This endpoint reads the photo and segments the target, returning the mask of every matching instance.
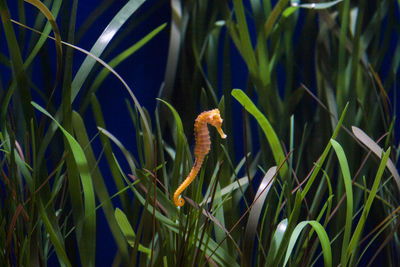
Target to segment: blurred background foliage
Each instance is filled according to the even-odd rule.
[[[400,266],[399,213],[400,177],[397,170],[399,154],[398,116],[400,47],[399,0],[371,1],[226,0],[222,1],[187,0],[130,0],[125,2],[105,0],[96,4],[75,0],[0,0],[1,31],[0,76],[0,230],[0,264],[6,266],[200,266],[353,266]],[[183,194],[187,204],[179,209],[172,202],[172,194],[189,172],[194,160],[193,123],[199,112],[214,108],[220,109],[228,139],[221,140],[214,129],[210,129],[212,148],[198,177]]]

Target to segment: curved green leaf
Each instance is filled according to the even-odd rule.
[[[131,154],[130,153],[120,141],[112,134],[105,129],[98,127],[98,130],[103,134],[113,141],[118,147],[124,155],[130,167],[131,171],[132,174],[136,174],[136,166],[133,158]]]
[[[278,253],[278,249],[280,248],[283,238],[287,229],[288,224],[288,220],[289,219],[285,218],[277,225],[276,229],[271,241],[266,261],[266,266],[271,266]]]
[[[330,242],[329,238],[325,230],[321,224],[319,222],[315,221],[303,221],[298,224],[293,231],[292,235],[291,235],[289,243],[284,262],[283,266],[286,266],[287,263],[294,247],[298,237],[305,226],[310,225],[314,229],[317,234],[320,241],[323,253],[324,259],[325,267],[329,267],[332,266],[332,254]]]
[[[346,195],[346,220],[345,224],[344,235],[342,245],[341,266],[345,266],[347,245],[349,245],[350,236],[352,227],[353,207],[353,199],[352,182],[349,168],[347,159],[343,149],[339,143],[331,138],[330,142],[335,151],[339,161],[341,169],[345,187]]]
[[[62,49],[61,36],[57,25],[56,20],[52,13],[41,1],[37,0],[23,0],[33,5],[40,10],[41,13],[46,17],[50,24],[54,34],[56,47],[57,59],[57,71],[55,84],[54,88],[61,77],[62,63]],[[32,54],[27,58],[26,64],[30,64],[33,60],[37,53],[39,52],[40,48],[44,43],[46,35],[41,38],[35,46]],[[61,1],[56,1],[53,9],[57,14],[61,5]],[[45,28],[45,30],[48,36],[48,29]]]
[[[100,57],[102,53],[107,46],[116,34],[125,23],[146,0],[130,0],[124,5],[107,26],[96,42],[91,49],[90,53],[98,57]],[[84,61],[80,67],[71,85],[72,89],[72,100],[74,100],[80,89],[90,72],[93,68],[96,60],[88,56]]]
[[[376,175],[369,195],[365,203],[364,208],[359,221],[357,225],[353,235],[348,246],[346,255],[348,260],[351,256],[352,260],[355,254],[355,250],[359,247],[357,245],[360,239],[366,221],[374,199],[375,199],[382,176],[389,158],[391,149],[389,147],[386,152],[383,152],[382,158]],[[350,267],[352,262],[351,260]]]
[[[90,172],[84,151],[79,144],[70,133],[63,128],[46,110],[34,102],[30,102],[34,107],[54,121],[66,138],[73,154],[74,159],[80,175],[84,198],[84,217],[82,222],[74,222],[77,228],[77,232],[82,234],[78,238],[78,242],[82,264],[86,266],[95,266],[96,230],[96,215],[95,196]],[[80,192],[81,188],[70,188],[70,190],[76,190]]]
[[[182,174],[182,163],[184,156],[185,150],[185,146],[187,146],[187,141],[184,133],[183,126],[181,119],[177,111],[167,102],[161,99],[157,99],[166,105],[168,106],[168,107],[171,111],[174,117],[176,124],[177,129],[176,130],[176,144],[175,157],[173,169],[171,178],[174,183],[173,184],[178,182],[181,178]]]
[[[380,158],[381,158],[383,151],[383,149],[370,137],[363,131],[359,128],[352,125],[352,129],[353,133],[359,141],[360,141],[371,150],[374,154]],[[399,191],[400,193],[400,176],[398,171],[392,160],[389,157],[386,164],[389,171],[390,171],[393,176]]]
[[[274,166],[269,169],[265,175],[260,185],[254,198],[254,203],[249,214],[248,220],[246,225],[244,239],[243,250],[244,258],[247,266],[251,266],[252,258],[253,255],[254,239],[256,235],[257,227],[260,221],[260,217],[263,206],[264,208],[266,198],[268,194],[273,183],[273,180],[276,175],[277,166]]]
[[[115,211],[114,215],[117,222],[121,230],[127,241],[131,247],[134,247],[136,237],[135,233],[124,212],[118,208],[116,208]],[[139,243],[138,250],[149,255],[150,257],[151,253],[151,249],[148,248],[140,244]]]
[[[72,265],[69,260],[64,246],[64,240],[61,236],[60,231],[57,226],[53,226],[53,225],[50,219],[47,214],[44,206],[41,200],[39,200],[38,203],[39,212],[44,225],[49,235],[57,255],[60,261],[60,263],[64,263],[66,266],[71,267]]]
[[[260,111],[242,90],[238,89],[234,89],[231,94],[250,114],[254,116],[257,121],[262,129],[267,139],[272,151],[277,166],[279,166],[284,162],[285,158],[284,153],[282,148],[278,137],[267,118],[263,115]],[[280,172],[281,177],[285,177],[286,178],[289,173],[289,169],[286,161],[282,166]]]
[[[165,23],[153,30],[144,37],[124,51],[110,61],[108,64],[111,68],[114,68],[133,54],[141,48],[151,40],[168,25]],[[110,74],[110,70],[107,68],[103,68],[94,81],[89,90],[88,95],[95,93],[106,77]],[[82,110],[85,110],[87,105],[90,103],[90,99],[86,99],[84,104],[82,106]]]
[[[92,176],[94,187],[98,200],[101,204],[105,216],[116,243],[120,255],[124,258],[128,259],[128,249],[124,239],[121,233],[118,228],[114,215],[114,210],[112,201],[108,191],[107,186],[105,182],[95,157],[89,138],[87,134],[85,125],[83,120],[77,112],[73,111],[72,114],[72,124],[74,132],[76,136],[76,140],[85,148],[85,153],[87,160],[88,164],[92,170]]]

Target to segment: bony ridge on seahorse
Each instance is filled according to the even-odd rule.
[[[189,185],[194,179],[198,173],[201,167],[205,157],[210,150],[211,141],[207,124],[209,124],[215,127],[223,140],[227,137],[221,128],[223,120],[221,118],[219,109],[212,109],[214,110],[205,111],[198,115],[195,121],[194,127],[195,143],[196,141],[194,154],[195,160],[193,166],[190,172],[187,177],[177,189],[174,194],[173,198],[175,205],[179,207],[183,206],[185,202],[183,198],[179,196]]]

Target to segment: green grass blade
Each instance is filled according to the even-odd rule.
[[[331,143],[329,142],[325,148],[320,158],[318,159],[317,164],[315,169],[311,175],[307,183],[302,192],[302,197],[304,200],[304,198],[308,192],[316,177],[322,167],[322,165],[327,157],[331,147]],[[344,109],[340,118],[332,135],[331,139],[335,139],[337,136],[342,125],[348,108],[348,104],[347,104]]]
[[[42,202],[39,200],[38,202],[39,212],[43,221],[45,227],[50,236],[50,238],[53,244],[58,258],[59,258],[60,262],[60,263],[64,263],[68,267],[72,266],[72,265],[69,260],[64,247],[64,240],[61,236],[60,232],[57,226],[53,226],[53,225],[49,218],[47,214],[44,206]]]
[[[353,235],[348,246],[346,255],[347,263],[351,256],[350,265],[351,265],[353,261],[353,257],[355,256],[355,252],[357,248],[357,245],[361,237],[364,226],[366,221],[374,199],[375,199],[381,179],[390,155],[390,148],[385,152],[383,152],[382,158],[376,175],[370,192],[364,206],[364,208],[359,221],[357,225]]]
[[[224,197],[225,195],[229,195],[239,188],[248,185],[248,179],[247,177],[243,177],[221,189],[221,190],[216,192],[215,197]],[[201,205],[204,203],[208,204],[212,200],[209,198],[207,198],[205,202],[201,202],[200,205]]]
[[[247,24],[243,2],[240,0],[234,0],[233,5],[235,12],[236,17],[238,22],[237,21],[237,26],[240,40],[238,49],[239,49],[243,57],[246,62],[249,69],[250,73],[256,74],[257,64],[255,56],[253,47],[250,39],[250,35]]]
[[[126,22],[146,0],[129,0],[114,17],[105,29],[89,52],[99,58],[106,47],[110,42],[115,35]],[[80,90],[84,82],[93,68],[96,61],[91,57],[86,57],[86,58],[80,67],[72,83],[72,99],[73,101]]]
[[[124,187],[124,183],[121,178],[119,170],[115,163],[111,143],[108,137],[104,135],[99,135],[104,149],[104,153],[106,157],[108,166],[109,168],[115,184],[118,191],[122,190]],[[91,102],[92,110],[97,126],[105,129],[106,127],[105,123],[100,104],[97,99],[96,95],[94,93],[91,97]],[[119,194],[123,208],[126,209],[131,204],[126,194]]]
[[[130,153],[120,141],[112,134],[105,129],[98,127],[99,131],[113,141],[118,147],[121,150],[125,157],[131,170],[131,173],[135,175],[136,173],[136,166],[134,160],[134,159]]]
[[[155,165],[154,161],[156,158],[153,142],[154,141],[153,132],[151,128],[147,128],[147,127],[151,127],[151,121],[150,116],[146,109],[144,108],[143,107],[143,112],[145,116],[142,115],[139,117],[140,121],[140,127],[142,134],[143,151],[145,162],[143,166],[141,166],[147,169],[152,169]]]
[[[101,17],[104,13],[106,11],[113,7],[114,2],[116,2],[116,0],[104,0],[102,1],[97,3],[94,10],[86,17],[84,22],[81,25],[78,30],[76,34],[76,39],[78,43],[86,33],[87,35],[87,31],[91,29],[92,25],[97,21],[101,21]]]
[[[288,4],[289,0],[279,0],[279,2],[277,3],[268,17],[268,18],[264,25],[264,36],[268,38],[275,23],[279,17],[279,16]]]
[[[125,214],[121,210],[117,208],[114,213],[115,217],[120,229],[131,247],[134,247],[135,243],[136,237],[135,233],[128,219]],[[146,247],[141,244],[139,244],[138,249],[141,252],[146,253],[149,257],[150,255],[152,250]]]
[[[111,60],[108,64],[111,68],[115,68],[121,63],[141,48],[151,40],[168,25],[165,23],[153,30],[137,42]],[[96,92],[99,87],[110,73],[110,70],[104,67],[101,72],[98,74],[90,88],[88,94],[89,95]],[[82,105],[81,110],[84,111],[89,104],[90,100],[88,97]]]
[[[293,231],[292,235],[291,236],[286,254],[283,266],[286,266],[288,261],[296,242],[298,237],[305,226],[310,225],[314,229],[317,234],[320,241],[323,253],[324,259],[324,266],[328,267],[332,266],[332,254],[330,242],[329,238],[323,226],[317,221],[304,221],[299,223]]]
[[[33,102],[31,102],[34,107],[54,121],[63,133],[67,140],[72,152],[80,175],[84,198],[84,217],[82,222],[75,222],[77,228],[82,223],[82,236],[78,236],[78,244],[83,265],[88,266],[95,266],[96,231],[95,196],[91,176],[86,157],[83,150],[79,144],[70,133],[67,132],[47,111],[37,104]],[[70,190],[76,190],[80,193],[80,188],[70,188]]]
[[[383,149],[371,138],[363,131],[359,128],[358,127],[352,126],[352,130],[357,139],[360,141],[371,150],[374,154],[380,158],[383,152]],[[395,180],[397,187],[400,193],[400,176],[397,169],[394,164],[392,160],[389,158],[387,162],[387,167],[393,176]]]
[[[49,22],[54,33],[56,45],[57,61],[57,69],[56,80],[54,88],[55,88],[58,81],[61,77],[62,61],[62,49],[61,38],[59,30],[57,25],[56,20],[52,13],[41,1],[37,0],[23,0],[33,5],[40,10],[45,17],[46,17]],[[57,5],[61,4],[59,0]]]
[[[147,136],[151,136],[150,128],[144,112],[135,96],[129,86],[115,70],[102,60],[99,57],[116,33],[130,17],[141,5],[146,0],[130,0],[114,17],[92,48],[90,52],[73,45],[69,44],[68,45],[88,55],[78,71],[72,83],[71,100],[74,100],[97,60],[100,63],[115,75],[124,85],[135,104],[143,120],[144,127],[144,131]],[[153,143],[150,141],[150,150],[153,151]]]
[[[72,112],[72,124],[74,132],[76,135],[76,139],[85,149],[85,155],[87,159],[88,164],[92,170],[92,177],[95,191],[100,203],[102,203],[102,207],[109,226],[118,248],[118,252],[120,253],[122,258],[128,259],[128,251],[127,247],[119,230],[114,214],[114,210],[108,190],[101,173],[97,165],[98,163],[95,157],[88,137],[86,131],[84,123],[82,117],[76,112]]]
[[[184,159],[185,151],[188,145],[187,142],[184,132],[183,125],[180,117],[177,111],[167,102],[161,99],[157,99],[166,105],[170,110],[172,113],[174,117],[177,129],[176,130],[176,142],[175,157],[174,164],[171,177],[172,181],[172,185],[177,185],[179,180],[180,181],[185,178],[186,174],[182,173],[186,170],[182,170],[182,164]]]
[[[346,255],[347,247],[349,243],[352,228],[353,206],[353,199],[352,182],[349,168],[347,159],[343,149],[339,143],[331,138],[331,144],[335,151],[339,161],[343,177],[346,194],[346,219],[345,224],[344,235],[342,245],[341,266],[345,266],[346,259]]]
[[[178,0],[171,0],[170,2],[172,12],[170,26],[170,33],[168,53],[167,62],[164,79],[165,83],[165,89],[163,94],[168,100],[171,96],[176,76],[178,63],[180,58],[181,43],[184,38],[183,24],[182,17],[182,3]]]
[[[344,0],[342,5],[341,16],[341,24],[339,42],[338,62],[337,71],[337,79],[336,88],[337,92],[336,96],[339,110],[341,109],[348,98],[348,92],[349,88],[346,86],[347,72],[347,62],[348,58],[346,56],[346,44],[348,29],[349,20],[350,4],[350,0]]]
[[[5,124],[3,124],[3,120],[5,120],[5,116],[11,97],[13,94],[17,85],[18,91],[18,97],[21,99],[15,100],[21,102],[23,111],[26,122],[28,124],[30,119],[34,117],[34,113],[32,107],[30,106],[31,96],[28,76],[24,67],[21,53],[19,45],[10,19],[10,15],[7,4],[5,0],[0,0],[0,14],[4,31],[5,37],[7,43],[8,49],[10,55],[12,70],[12,74],[14,79],[7,93],[8,96],[3,101],[2,105],[1,120],[2,127],[5,127]]]
[[[20,154],[14,149],[13,150],[9,149],[11,148],[10,140],[8,135],[2,136],[0,132],[0,140],[2,140],[2,146],[0,146],[0,147],[4,146],[3,151],[4,149],[5,154],[8,155],[13,151],[14,155],[14,159],[19,171],[20,171],[29,190],[32,192],[35,190],[34,186],[34,182],[30,171],[32,171],[32,167],[29,166],[27,162],[22,159]]]
[[[58,14],[61,7],[62,2],[63,1],[59,0],[58,1],[54,1],[52,8],[49,15],[51,14],[52,15],[46,18],[49,20],[48,24],[44,27],[44,28],[39,40],[37,40],[34,47],[28,56],[24,63],[24,67],[28,68],[36,57],[40,50],[43,46],[47,39],[52,29],[52,27],[54,27],[53,32],[58,32],[58,36],[59,34],[57,24],[53,26],[50,22],[51,16],[56,17],[57,17]],[[59,42],[56,43],[57,54],[58,52],[59,54],[58,49],[61,49],[61,38],[60,36]],[[58,58],[58,53],[57,56]]]
[[[217,247],[218,245],[217,243],[206,234],[204,240],[208,240],[208,243],[205,244],[204,242],[200,245],[202,250],[206,252],[206,257],[212,253],[212,259],[217,262],[220,266],[224,266],[239,267],[239,265],[236,261],[235,259],[229,251],[224,250],[221,246]],[[198,247],[198,240],[196,240],[196,244]]]
[[[285,219],[278,223],[270,244],[270,248],[269,248],[267,257],[266,262],[266,266],[271,266],[271,265],[273,261],[276,257],[286,231],[288,223],[288,219]]]
[[[253,115],[259,124],[263,131],[266,137],[271,148],[276,165],[279,166],[284,162],[285,158],[284,153],[277,135],[272,127],[271,123],[268,120],[254,104],[246,94],[242,90],[238,89],[234,89],[232,92],[232,96],[252,115]],[[280,172],[281,177],[287,178],[289,174],[289,169],[286,161],[282,166]]]
[[[257,227],[260,221],[260,217],[262,209],[266,204],[265,201],[269,193],[272,186],[274,177],[276,176],[277,167],[275,166],[269,169],[265,175],[258,189],[254,199],[253,205],[249,214],[249,215],[245,230],[243,248],[243,253],[244,257],[243,258],[246,262],[245,266],[251,266],[252,259],[253,257],[253,253],[254,239],[256,235]]]
[[[298,191],[297,191],[295,199],[294,206],[291,213],[290,214],[286,229],[283,234],[282,241],[281,241],[278,249],[274,258],[271,266],[278,266],[278,265],[281,261],[284,253],[287,249],[290,239],[292,233],[297,224],[300,214],[301,202],[302,204],[303,199],[302,194]]]

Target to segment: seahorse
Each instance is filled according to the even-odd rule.
[[[175,205],[179,207],[183,206],[185,202],[183,198],[179,196],[189,185],[194,179],[198,173],[201,167],[205,157],[210,150],[211,143],[207,123],[215,127],[223,140],[227,137],[221,128],[223,120],[221,118],[219,109],[212,109],[214,110],[205,111],[198,115],[195,121],[194,127],[195,143],[195,148],[194,152],[195,160],[192,168],[186,179],[182,183],[175,192],[173,197]]]

